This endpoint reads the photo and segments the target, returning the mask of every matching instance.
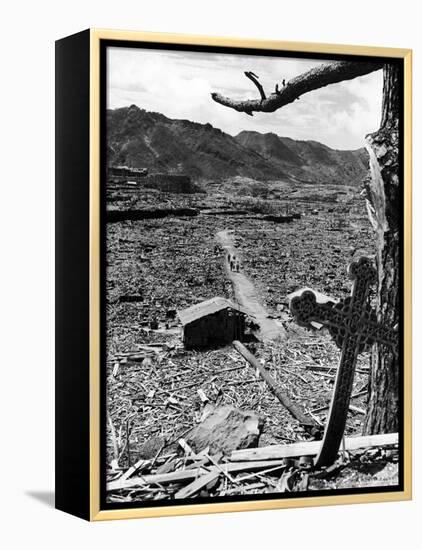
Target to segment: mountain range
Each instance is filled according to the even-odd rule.
[[[171,119],[161,114],[144,110],[134,105],[107,111],[107,161],[109,165],[127,165],[139,168],[145,167],[151,172],[161,172],[190,175],[193,180],[223,179],[234,176],[243,176],[263,181],[277,179],[296,182],[317,183],[358,184],[364,179],[368,169],[368,156],[364,148],[351,151],[335,150],[315,141],[300,141],[270,133],[263,134],[255,131],[243,131],[236,136],[232,136],[208,124],[202,124],[184,120]]]

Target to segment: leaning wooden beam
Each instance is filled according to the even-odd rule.
[[[326,86],[330,84],[352,79],[372,72],[381,69],[384,65],[381,63],[339,61],[320,65],[292,79],[280,90],[263,99],[261,93],[261,99],[239,100],[226,97],[218,93],[211,93],[212,100],[222,105],[226,106],[247,114],[253,117],[253,112],[273,112],[282,107],[297,100],[302,95],[309,92]]]
[[[293,458],[303,456],[314,456],[318,454],[321,445],[321,441],[310,441],[284,445],[277,445],[251,449],[233,451],[230,457],[230,461],[257,461],[287,458]],[[398,444],[398,433],[392,433],[388,434],[382,434],[363,436],[345,438],[345,450],[352,451],[361,448],[366,448]]]
[[[280,402],[290,413],[295,418],[304,426],[307,426],[313,428],[319,432],[316,422],[310,417],[303,413],[290,399],[286,394],[281,391],[276,382],[269,372],[261,364],[246,348],[241,342],[234,340],[233,344],[235,348],[247,361],[250,365],[259,371],[262,377],[266,382],[274,395]]]

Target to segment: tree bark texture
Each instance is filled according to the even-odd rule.
[[[381,322],[400,330],[399,321],[401,298],[399,280],[401,275],[400,254],[400,235],[402,211],[401,205],[402,183],[400,175],[399,153],[400,77],[398,67],[389,63],[384,69],[384,83],[381,128],[366,138],[370,161],[371,177],[367,184],[367,204],[369,217],[377,235],[378,243],[378,315]],[[372,364],[367,414],[364,426],[364,433],[370,434],[394,432],[399,430],[399,357],[384,346],[374,345],[372,351]]]
[[[211,94],[213,100],[220,104],[248,114],[252,116],[253,112],[273,112],[282,107],[297,100],[301,95],[328,85],[355,78],[372,72],[381,69],[383,65],[379,63],[351,62],[334,62],[318,66],[292,79],[277,93],[273,93],[264,99],[237,100],[226,97],[218,93]]]

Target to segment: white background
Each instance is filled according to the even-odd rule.
[[[414,310],[421,308],[419,241],[422,226],[417,208],[421,203],[420,191],[421,109],[421,31],[418,2],[409,0],[394,1],[282,0],[203,1],[171,0],[140,1],[120,0],[50,2],[38,0],[1,3],[0,85],[1,191],[0,201],[1,279],[0,462],[0,542],[4,548],[111,548],[115,550],[123,548],[263,548],[362,549],[421,548],[420,439],[415,436],[414,502],[409,502],[231,514],[90,524],[54,510],[51,506],[53,485],[54,275],[54,40],[89,27],[159,31],[258,38],[405,47],[414,48],[414,209],[415,213],[414,236]],[[414,319],[415,356],[414,361],[414,404],[416,429],[420,419],[420,322],[418,313]]]

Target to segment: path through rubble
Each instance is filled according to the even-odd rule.
[[[232,231],[230,230],[224,230],[217,233],[216,239],[226,252],[225,257],[225,269],[228,277],[232,283],[236,298],[239,304],[251,312],[260,328],[258,336],[261,341],[268,341],[286,338],[286,333],[283,326],[275,320],[270,318],[267,310],[261,302],[254,284],[244,273],[231,271],[228,259],[228,254],[234,255],[241,260],[241,255],[234,245]]]

